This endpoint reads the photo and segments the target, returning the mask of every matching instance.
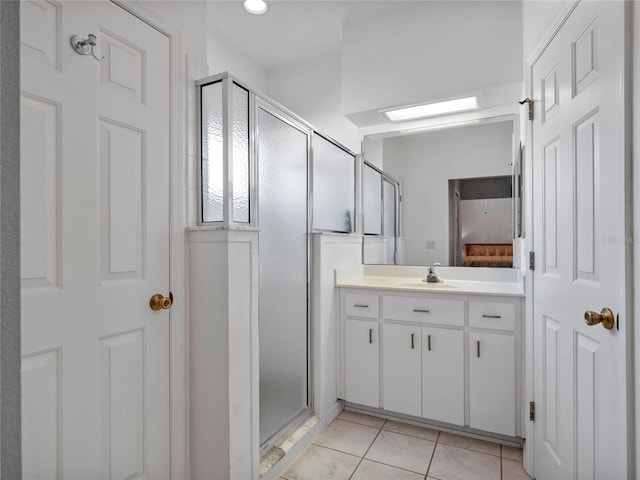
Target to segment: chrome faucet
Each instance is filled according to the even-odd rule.
[[[441,281],[435,271],[435,267],[440,266],[440,263],[435,262],[433,266],[429,266],[427,275],[425,279],[423,279],[423,282],[432,283],[437,283]]]

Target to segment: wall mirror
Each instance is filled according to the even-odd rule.
[[[366,136],[364,141],[363,210],[365,229],[363,243],[363,263],[413,265],[474,266],[513,267],[513,239],[520,234],[515,214],[518,210],[520,178],[518,172],[520,145],[516,138],[516,115],[507,115],[418,131],[381,133]],[[367,159],[376,156],[375,168]],[[391,197],[395,198],[395,206],[390,205]],[[393,221],[389,218],[392,212],[396,215]],[[390,185],[386,186],[385,177]]]

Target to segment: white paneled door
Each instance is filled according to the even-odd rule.
[[[628,213],[629,195],[626,184],[624,61],[624,2],[588,2],[579,2],[532,66],[533,99],[536,106],[533,128],[534,244],[536,267],[534,275],[534,397],[536,404],[534,452],[534,476],[540,479],[628,479],[629,431],[634,425],[627,419],[627,406],[630,390],[627,380],[628,362],[627,345],[629,322],[625,279],[629,262],[625,217]],[[600,313],[604,307],[613,312],[613,328],[607,330],[601,323],[590,326],[585,323],[585,311]],[[591,314],[593,320],[603,319]]]
[[[25,479],[161,479],[169,477],[169,310],[151,311],[149,301],[153,294],[169,295],[169,39],[118,6],[106,1],[22,1],[21,11],[22,117],[21,199],[23,402],[23,470]],[[77,34],[86,39],[89,33],[96,36],[95,56],[77,54],[70,46],[70,37]]]

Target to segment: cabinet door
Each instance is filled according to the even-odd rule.
[[[346,323],[346,341],[345,348],[346,370],[346,389],[345,396],[347,401],[373,407],[379,407],[379,324],[375,321],[353,320],[348,319]]]
[[[395,324],[383,324],[383,407],[388,410],[417,416],[421,416],[421,327]]]
[[[464,332],[460,330],[453,330],[441,328],[422,327],[422,416],[431,419],[464,426]]]
[[[470,427],[511,436],[515,435],[515,343],[513,335],[471,332],[469,336],[469,367]]]

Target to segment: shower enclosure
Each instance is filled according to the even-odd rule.
[[[259,269],[258,279],[259,369],[259,436],[262,453],[276,444],[311,413],[309,366],[309,310],[308,306],[310,241],[309,165],[312,130],[306,124],[275,104],[253,93],[236,79],[226,73],[197,81],[200,111],[201,150],[199,223],[204,227],[258,231]]]
[[[263,451],[275,444],[310,413],[309,377],[308,272],[309,247],[308,164],[311,131],[284,113],[264,102],[257,106],[257,130],[258,197],[260,268],[259,319],[260,357],[260,441]]]

